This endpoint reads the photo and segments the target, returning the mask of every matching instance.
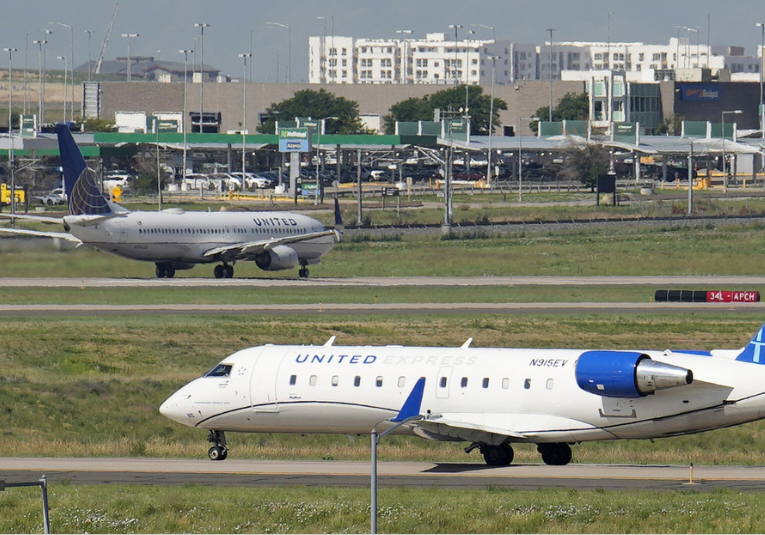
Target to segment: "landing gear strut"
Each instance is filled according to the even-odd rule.
[[[208,436],[207,441],[215,444],[209,449],[208,454],[209,458],[214,461],[221,461],[227,459],[228,451],[226,444],[225,432],[219,431],[211,430]]]
[[[214,275],[216,279],[225,278],[232,278],[234,273],[234,267],[224,262],[223,264],[215,266],[214,271]]]
[[[565,443],[554,443],[550,444],[538,444],[537,448],[542,457],[543,462],[548,465],[562,466],[568,464],[572,459],[572,452],[570,446]]]
[[[155,273],[158,278],[173,278],[175,274],[175,268],[172,263],[168,262],[157,262],[156,265]]]
[[[309,269],[308,269],[306,264],[305,263],[301,263],[301,267],[299,270],[299,277],[305,279],[309,278]]]
[[[506,466],[510,465],[514,457],[514,452],[510,444],[491,445],[475,443],[465,449],[466,453],[470,453],[474,449],[478,448],[483,456],[487,465],[492,466]]]

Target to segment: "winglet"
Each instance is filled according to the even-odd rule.
[[[420,413],[421,405],[424,392],[425,378],[421,377],[416,383],[397,416],[390,421],[395,422],[401,422],[407,419],[418,416]]]
[[[765,323],[753,337],[747,346],[738,355],[735,360],[759,364],[765,364],[765,352],[762,347],[765,346]]]
[[[344,224],[340,213],[339,202],[336,197],[334,200],[334,209],[335,225],[335,229],[339,232],[344,232]]]

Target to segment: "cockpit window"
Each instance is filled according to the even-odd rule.
[[[232,369],[232,365],[224,364],[218,364],[212,369],[203,376],[206,377],[229,377]]]

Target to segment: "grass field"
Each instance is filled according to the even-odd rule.
[[[519,491],[503,487],[470,490],[403,488],[380,488],[378,512],[378,531],[382,533],[759,533],[765,520],[760,494],[723,491],[709,493],[681,492],[590,491],[580,492],[571,490]],[[369,489],[291,487],[270,489],[187,486],[183,487],[111,486],[55,486],[49,491],[53,533],[365,533],[370,529]],[[39,489],[0,493],[0,531],[4,533],[30,533],[43,531]]]

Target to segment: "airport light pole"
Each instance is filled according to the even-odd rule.
[[[182,178],[182,183],[185,184],[187,172],[187,125],[186,123],[188,115],[187,108],[187,90],[188,74],[187,70],[188,60],[188,54],[193,51],[189,49],[178,50],[184,55],[184,95],[182,124],[183,134]]]
[[[74,77],[73,73],[74,61],[74,29],[72,25],[59,22],[49,22],[48,24],[53,24],[68,28],[70,29],[71,43],[71,49],[69,58],[69,63],[71,78],[70,76],[71,84],[70,116],[71,123],[73,121],[74,95]],[[66,101],[66,80],[64,84],[65,94],[65,103]],[[63,120],[66,122],[66,113]]]
[[[65,56],[57,56],[57,59],[64,61],[64,85],[65,91],[64,100],[63,119],[66,124],[67,108],[66,90],[67,84],[67,78],[68,58]]]
[[[408,82],[408,50],[406,38],[404,36],[403,40],[404,42],[403,53],[401,83],[406,85]],[[405,29],[403,30],[396,30],[396,34],[406,34],[410,35],[414,33],[414,30]]]
[[[760,61],[759,70],[760,74],[759,81],[760,96],[759,103],[759,110],[758,110],[760,122],[761,138],[765,138],[765,116],[763,108],[763,67],[765,64],[765,23],[760,22],[755,25],[761,28],[761,32],[762,36],[760,52]]]
[[[320,177],[320,168],[321,158],[319,154],[321,137],[326,124],[326,120],[339,120],[339,118],[335,116],[330,116],[322,119],[317,123],[318,129],[317,141],[316,150],[316,189],[314,197],[315,197],[315,205],[319,204],[318,203],[319,190],[322,188]]]
[[[245,183],[246,161],[246,135],[247,131],[246,120],[246,107],[247,65],[248,59],[252,55],[249,53],[242,53],[237,56],[243,59],[243,79],[242,77],[243,91],[242,124],[242,188],[244,188]]]
[[[194,26],[200,28],[200,53],[201,57],[200,62],[200,103],[199,126],[199,132],[204,133],[203,123],[204,124],[203,116],[204,110],[204,37],[204,29],[211,25],[208,23],[195,23]]]
[[[91,79],[92,73],[91,42],[91,38],[94,31],[92,30],[83,30],[88,36],[88,81],[92,80]]]
[[[493,125],[494,103],[494,94],[496,78],[496,61],[499,56],[491,55],[492,65],[491,89],[490,102],[489,131],[488,135],[489,137],[487,159],[487,184],[492,185],[493,171],[492,166],[493,146],[492,142],[493,138]]]
[[[277,26],[286,29],[288,34],[288,83],[292,83],[291,74],[291,26],[277,22],[266,22],[267,25]]]
[[[518,198],[518,203],[522,202],[522,177],[523,169],[522,150],[522,146],[523,134],[522,136],[523,122],[524,120],[528,120],[532,122],[539,122],[540,118],[538,117],[525,118],[521,117],[519,120],[519,149],[518,172],[519,187]]]
[[[550,60],[549,67],[549,98],[548,119],[551,123],[553,120],[553,54],[553,33],[555,30],[555,28],[548,28],[547,30],[550,34],[550,52],[549,56]]]
[[[43,55],[44,55],[43,46],[48,40],[40,39],[42,40],[34,40],[33,43],[38,45],[38,58],[39,84],[38,115],[38,124],[37,128],[38,132],[41,130],[44,114],[44,84]]]
[[[454,51],[455,51],[454,63],[452,67],[452,76],[454,80],[454,85],[457,86],[459,82],[457,74],[458,52],[458,29],[462,28],[463,26],[459,24],[451,24],[448,26],[450,29],[454,29],[455,39]]]
[[[724,180],[723,185],[724,193],[727,193],[728,183],[728,170],[726,154],[725,147],[725,115],[730,114],[739,115],[743,113],[743,111],[739,109],[739,110],[722,111],[721,115],[722,117],[722,160]]]
[[[12,114],[13,83],[12,80],[12,57],[13,53],[19,51],[15,48],[9,48],[11,47],[2,49],[8,53],[9,57],[9,90],[8,113],[8,134],[10,143],[9,152],[9,161],[11,184],[11,213],[15,214],[15,199],[16,195],[15,188],[15,176],[14,145],[13,135]],[[12,226],[15,227],[15,218],[12,218]]]
[[[326,82],[326,57],[325,52],[326,44],[326,17],[322,16],[318,16],[317,20],[323,20],[323,31],[321,43],[320,47],[319,60],[319,79],[320,83]]]
[[[132,82],[132,60],[131,56],[132,52],[132,40],[140,35],[136,33],[122,33],[121,36],[128,39],[127,50],[127,72],[126,76],[127,82]]]

